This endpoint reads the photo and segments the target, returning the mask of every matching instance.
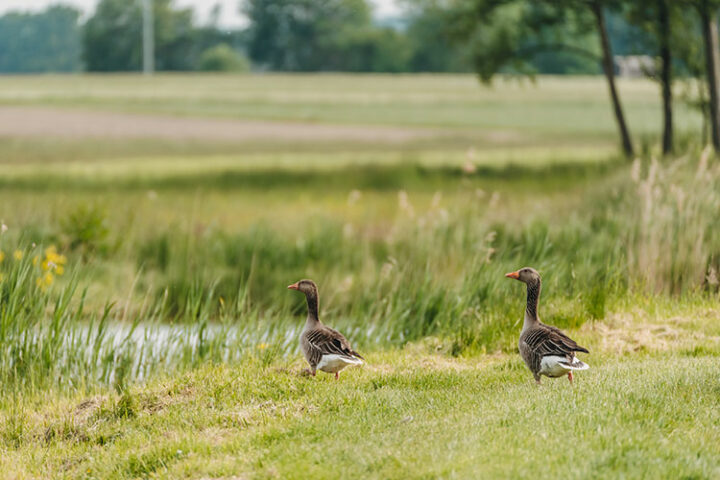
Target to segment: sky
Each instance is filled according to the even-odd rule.
[[[179,6],[189,6],[195,9],[197,19],[201,22],[205,21],[214,5],[220,4],[222,8],[222,13],[220,21],[221,25],[228,28],[245,26],[245,19],[238,13],[240,0],[175,0],[175,4]],[[51,4],[61,3],[75,6],[86,12],[91,12],[98,0],[0,0],[0,15],[10,10],[31,11],[41,10]],[[375,6],[376,16],[391,16],[399,11],[394,0],[370,0]]]

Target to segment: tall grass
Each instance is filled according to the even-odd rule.
[[[638,159],[633,166],[632,177],[636,190],[635,223],[628,252],[630,266],[639,278],[648,288],[658,291],[677,293],[689,289],[701,287],[716,291],[718,287],[717,274],[720,264],[720,238],[714,230],[720,220],[720,166],[716,159],[710,160],[710,152],[707,148],[701,155],[699,162],[694,162],[689,156],[683,157],[665,166],[660,165],[655,159],[650,163],[644,176]]]
[[[525,217],[522,213],[502,220],[495,213],[508,198],[477,191],[468,179],[445,180],[445,189],[455,188],[457,201],[449,205],[438,192],[426,207],[415,204],[415,191],[398,190],[392,215],[370,224],[309,214],[303,218],[303,227],[292,235],[274,225],[259,224],[239,232],[216,227],[188,231],[176,226],[130,235],[120,247],[105,237],[106,223],[97,209],[86,215],[67,214],[74,220],[64,234],[69,276],[48,286],[38,282],[42,267],[32,262],[40,248],[27,248],[20,259],[10,258],[10,240],[5,237],[0,332],[0,382],[21,390],[48,386],[66,388],[106,383],[120,390],[131,380],[211,362],[237,362],[254,355],[269,362],[276,355],[294,351],[305,314],[304,298],[284,289],[289,282],[310,277],[320,284],[322,319],[343,331],[363,350],[402,344],[431,336],[439,337],[450,354],[513,349],[523,310],[524,291],[502,274],[529,264],[542,272],[544,283],[541,311],[544,320],[562,327],[577,327],[589,320],[602,318],[632,293],[664,295],[717,295],[720,241],[711,229],[720,222],[720,166],[705,153],[698,162],[692,155],[665,164],[653,161],[593,177],[605,186],[591,189],[568,214]],[[135,282],[105,294],[106,308],[95,299],[87,306],[92,279],[114,267],[132,270]],[[364,202],[358,193],[348,201]]]

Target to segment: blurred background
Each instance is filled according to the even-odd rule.
[[[170,368],[206,361],[241,359],[259,343],[275,356],[294,351],[305,313],[304,300],[284,287],[304,277],[319,282],[324,317],[364,350],[388,348],[433,337],[451,355],[514,350],[523,299],[502,274],[526,265],[540,269],[545,283],[543,320],[568,329],[623,312],[677,305],[690,310],[717,304],[720,258],[720,175],[714,151],[719,147],[717,5],[711,1],[283,0],[208,1],[132,0],[1,1],[0,10],[0,193],[2,297],[13,308],[2,315],[1,343],[19,347],[2,361],[3,382],[53,382],[60,370],[103,380],[145,375],[160,363]],[[45,345],[50,330],[70,341]],[[28,348],[26,331],[38,332]],[[20,357],[27,371],[16,374]]]

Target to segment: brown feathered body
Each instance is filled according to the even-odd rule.
[[[350,365],[362,364],[363,357],[353,350],[349,342],[342,334],[318,321],[315,325],[307,324],[301,335],[300,341],[301,349],[312,371],[317,369],[330,373],[336,373]]]
[[[543,324],[538,320],[537,324],[522,331],[519,342],[519,349],[521,356],[532,373],[537,382],[542,374],[551,377],[565,376],[570,370],[584,370],[588,366],[576,358],[575,352],[589,353],[587,349],[578,345],[577,343],[555,327]]]

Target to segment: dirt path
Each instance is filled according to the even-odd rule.
[[[56,137],[73,139],[94,138],[136,139],[147,138],[178,140],[208,140],[231,141],[274,140],[287,141],[360,141],[398,143],[437,137],[443,133],[439,130],[416,128],[314,124],[245,120],[233,120],[106,112],[42,107],[32,107],[0,106],[0,136],[13,137]]]

